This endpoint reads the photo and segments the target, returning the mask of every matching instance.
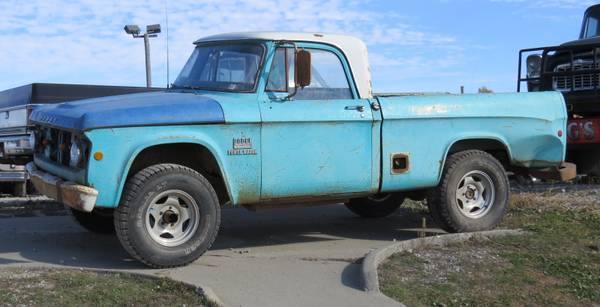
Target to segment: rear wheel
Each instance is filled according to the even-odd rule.
[[[505,170],[499,161],[486,152],[475,150],[470,150],[454,154],[447,159],[440,184],[437,188],[433,190],[428,199],[429,207],[436,222],[445,230],[451,232],[469,232],[493,229],[501,220],[508,206],[509,194],[509,183]]]
[[[108,234],[115,232],[113,218],[114,209],[102,208],[96,208],[91,212],[83,212],[75,209],[71,209],[72,214],[74,218],[81,226],[90,231],[95,233]]]
[[[165,268],[185,265],[195,260],[210,248],[216,237],[220,223],[220,207],[216,193],[208,181],[199,173],[189,168],[180,165],[170,164],[159,164],[147,168],[134,175],[127,183],[122,201],[115,215],[115,227],[121,243],[131,256],[149,266],[156,268]]]
[[[402,194],[393,193],[395,194],[381,194],[359,199],[353,199],[345,204],[350,211],[362,217],[369,218],[379,218],[391,215],[401,206],[405,198]]]

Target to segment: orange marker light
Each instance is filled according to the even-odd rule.
[[[95,152],[93,156],[95,160],[99,161],[103,159],[103,153],[99,151]]]

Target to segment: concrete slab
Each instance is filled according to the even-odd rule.
[[[0,266],[55,266],[129,271],[164,276],[194,284],[210,287],[227,306],[398,306],[399,304],[383,296],[366,293],[360,277],[360,261],[371,250],[387,245],[394,240],[415,239],[420,221],[418,217],[404,218],[402,210],[396,215],[382,219],[368,220],[355,217],[342,204],[332,206],[290,209],[255,213],[240,209],[226,209],[223,213],[222,227],[219,236],[212,249],[197,261],[186,267],[167,270],[150,270],[131,259],[121,247],[116,237],[89,233],[74,222],[71,216],[48,216],[0,218]]]

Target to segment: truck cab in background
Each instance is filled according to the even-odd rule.
[[[567,155],[567,161],[575,163],[580,174],[596,177],[600,177],[600,4],[589,7],[585,12],[580,34],[577,40],[555,46],[524,49],[519,52],[518,92],[526,88],[528,92],[548,91],[560,91],[564,95],[568,114],[567,134],[568,138]]]

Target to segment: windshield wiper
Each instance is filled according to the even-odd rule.
[[[196,90],[200,90],[204,89],[204,88],[196,86],[187,86],[189,85],[181,86],[173,85],[172,84],[171,89],[185,89]]]

